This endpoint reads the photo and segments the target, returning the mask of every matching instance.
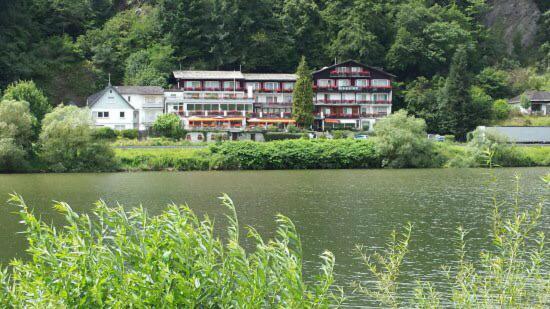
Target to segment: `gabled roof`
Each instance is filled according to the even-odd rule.
[[[321,69],[313,72],[313,74],[316,74],[324,71],[333,69],[339,66],[350,64],[351,64],[367,68],[372,71],[375,71],[388,76],[395,78],[396,76],[390,73],[386,72],[381,68],[369,66],[358,62],[354,60],[346,60],[348,61],[341,62]]]
[[[164,91],[165,90],[161,87],[155,86],[114,86],[115,89],[121,94],[132,95],[130,94],[147,95],[163,95]]]
[[[205,80],[210,79],[214,80],[225,79],[244,79],[243,74],[239,71],[200,71],[187,70],[183,71],[174,71],[173,74],[175,78],[180,79],[203,79]]]
[[[108,90],[112,90],[123,99],[123,100],[130,108],[135,110],[135,108],[118,92],[117,88],[110,85],[104,89],[88,97],[87,102],[87,107],[91,107],[96,104],[99,100]]]
[[[274,74],[268,73],[244,73],[244,77],[246,80],[261,81],[294,81],[298,78],[296,74],[288,74],[272,73]]]
[[[548,91],[536,91],[530,90],[532,91],[527,91],[523,94],[515,97],[509,100],[509,103],[513,104],[515,103],[519,103],[521,99],[522,95],[524,95],[532,102],[550,102],[550,92]]]

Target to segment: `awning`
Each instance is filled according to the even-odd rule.
[[[295,123],[295,121],[294,119],[276,118],[255,118],[247,120],[250,123]]]
[[[338,124],[340,123],[340,120],[336,119],[325,119],[325,121],[324,119],[325,123],[329,123]]]

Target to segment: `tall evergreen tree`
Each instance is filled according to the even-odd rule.
[[[312,89],[313,84],[310,70],[309,69],[305,57],[302,58],[297,70],[297,78],[293,94],[293,117],[295,120],[297,125],[301,127],[308,128],[313,124],[313,87]]]
[[[461,46],[455,53],[450,68],[450,72],[445,85],[439,111],[440,129],[442,133],[452,133],[456,135],[458,139],[464,139],[471,128],[467,125],[468,117],[471,117],[471,111],[467,110],[469,105],[470,95],[469,91],[470,87],[470,76],[468,70],[468,55],[465,47]]]

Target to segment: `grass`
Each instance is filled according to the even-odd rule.
[[[550,126],[550,116],[531,116],[523,115],[521,116],[517,116],[507,119],[495,122],[493,125],[498,126]]]
[[[189,141],[183,140],[176,141],[171,139],[165,138],[148,138],[144,140],[119,138],[110,144],[115,147],[128,146],[184,146],[197,145],[197,143],[193,143]]]
[[[195,170],[209,170],[210,152],[208,149],[185,148],[158,148],[156,149],[115,149],[115,154],[119,161],[119,168],[123,170],[133,171],[134,170],[148,171],[169,170],[178,170],[182,171]]]
[[[292,140],[261,143],[253,142],[226,142],[222,144],[214,144],[207,148],[161,148],[115,149],[115,153],[119,163],[119,169],[125,171],[148,171],[171,170],[186,171],[201,170],[280,169],[345,168],[381,168],[380,159],[371,141],[358,141],[349,139],[339,140]],[[519,158],[515,164],[510,163],[510,166],[550,166],[550,147],[538,146],[520,146],[512,148],[516,151],[511,153]],[[435,144],[436,157],[443,157],[442,166],[446,166],[454,159],[471,155],[466,144],[444,142]],[[505,160],[501,165],[508,166]]]

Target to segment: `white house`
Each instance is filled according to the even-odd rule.
[[[91,109],[95,125],[99,127],[109,127],[116,130],[132,129],[145,130],[150,127],[158,116],[164,113],[164,91],[162,87],[146,86],[113,86],[109,85],[103,90],[91,96],[87,100],[87,106]]]

